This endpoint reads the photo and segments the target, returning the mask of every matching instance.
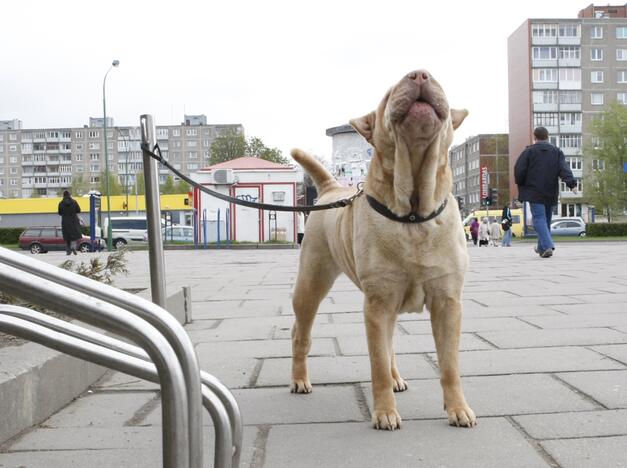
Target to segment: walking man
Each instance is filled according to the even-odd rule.
[[[58,208],[58,214],[63,218],[61,223],[63,238],[66,243],[66,255],[72,254],[77,255],[76,246],[76,241],[82,238],[81,228],[78,215],[81,211],[80,207],[76,201],[71,197],[69,191],[63,191],[63,198],[60,202]]]
[[[506,247],[511,247],[512,233],[511,226],[512,228],[513,220],[511,213],[511,210],[508,202],[504,206],[501,217],[501,224],[503,232],[503,237],[502,241],[501,246]]]
[[[548,141],[548,130],[542,126],[534,129],[534,144],[526,147],[517,160],[515,166],[515,181],[518,186],[519,200],[529,202],[535,230],[538,237],[537,246],[534,250],[543,258],[551,257],[555,248],[550,232],[551,217],[558,200],[559,183],[558,178],[562,180],[570,190],[576,193],[576,182],[570,169],[566,163],[563,152]]]

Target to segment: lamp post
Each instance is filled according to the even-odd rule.
[[[128,178],[129,175],[128,170],[128,160],[129,158],[131,145],[130,140],[130,129],[128,129],[128,137],[125,137],[121,132],[118,127],[118,132],[119,134],[125,142],[126,149],[125,168],[125,174],[124,181],[126,201],[126,216],[129,216],[129,212],[128,205],[129,207]]]
[[[107,130],[106,101],[105,87],[107,75],[113,67],[119,66],[119,60],[114,60],[106,73],[103,80],[103,114],[104,118],[103,122],[104,132],[104,144],[105,150],[104,154],[105,158],[105,187],[107,194],[107,247],[108,251],[112,251],[112,232],[110,210],[110,199],[109,176],[108,151]]]

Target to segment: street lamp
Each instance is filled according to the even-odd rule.
[[[106,77],[113,67],[119,67],[119,60],[114,60],[106,73],[103,80],[103,112],[104,118],[103,122],[104,132],[104,144],[105,150],[104,154],[105,158],[105,187],[107,194],[107,246],[108,251],[112,251],[112,232],[110,212],[110,201],[109,178],[108,150],[107,131],[106,101],[105,92]]]
[[[126,201],[126,216],[129,216],[128,207],[129,206],[128,179],[129,174],[128,171],[128,162],[131,148],[130,137],[130,129],[128,129],[128,137],[125,137],[118,127],[118,132],[119,134],[125,142],[126,149],[125,168],[125,176],[124,181]]]

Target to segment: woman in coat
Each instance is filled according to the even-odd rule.
[[[477,218],[473,218],[472,222],[470,226],[470,232],[473,243],[476,247],[478,239],[480,223],[478,222]]]
[[[489,244],[490,236],[490,232],[488,223],[488,219],[484,217],[481,224],[479,228],[479,246],[483,245],[488,246]]]
[[[69,191],[65,190],[63,194],[63,198],[59,204],[58,209],[58,214],[63,218],[61,223],[63,238],[66,243],[66,255],[72,254],[77,255],[76,246],[76,241],[82,238],[82,233],[78,215],[81,211],[80,207],[76,201],[71,197]]]

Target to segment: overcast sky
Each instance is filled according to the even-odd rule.
[[[301,147],[327,159],[331,158],[331,139],[324,134],[327,128],[341,125],[374,109],[387,89],[406,73],[419,68],[427,69],[443,85],[452,107],[467,108],[471,113],[456,135],[455,145],[478,133],[507,132],[507,37],[528,18],[574,18],[589,2],[568,0],[481,1],[359,0],[309,1],[237,0],[119,1],[15,0],[2,3],[0,87],[0,120],[20,118],[24,128],[77,127],[88,123],[89,117],[102,117],[102,80],[113,58],[120,60],[120,66],[109,73],[106,86],[107,113],[119,125],[139,125],[139,114],[154,114],[156,125],[181,124],[184,114],[205,114],[209,123],[241,123],[247,135],[261,138],[267,146],[280,148],[286,156],[292,147]]]

